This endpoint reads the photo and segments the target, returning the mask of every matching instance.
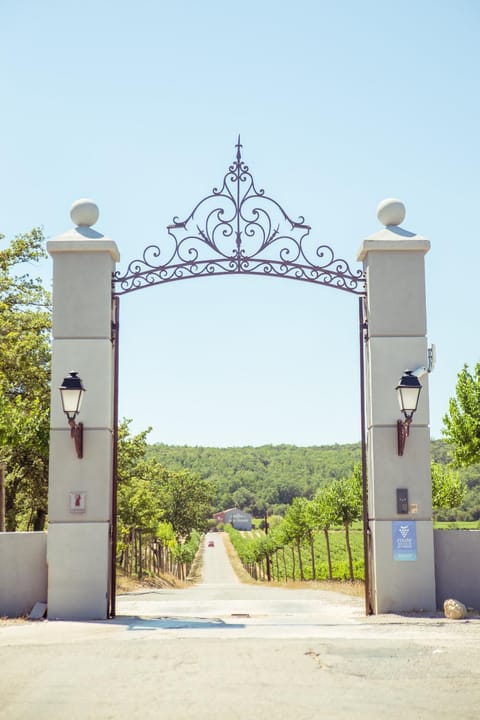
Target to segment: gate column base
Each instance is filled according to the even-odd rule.
[[[110,523],[49,523],[47,556],[48,570],[48,620],[87,620],[106,619],[108,610],[109,554],[109,541]]]
[[[427,612],[435,612],[436,606],[433,543],[433,525],[431,521],[414,520],[416,535],[416,560],[395,560],[394,555],[393,520],[375,520],[370,522],[371,539],[374,562],[374,576],[378,579],[371,597],[374,613]]]

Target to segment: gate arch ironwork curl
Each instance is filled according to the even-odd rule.
[[[146,247],[141,258],[131,261],[125,273],[116,272],[113,277],[114,295],[121,295],[159,284],[196,277],[235,274],[244,274],[279,277],[328,286],[361,296],[365,294],[365,278],[362,270],[352,271],[347,261],[336,257],[332,248],[325,244],[317,245],[310,235],[311,228],[302,217],[293,221],[278,202],[266,194],[263,189],[257,190],[251,173],[241,156],[240,136],[236,145],[236,157],[224,177],[220,188],[213,188],[211,194],[200,200],[186,219],[181,222],[176,216],[168,227],[168,237],[161,246],[153,245]]]

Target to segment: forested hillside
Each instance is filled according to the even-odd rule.
[[[257,517],[262,516],[266,507],[273,513],[282,514],[295,496],[313,497],[315,490],[333,479],[350,475],[354,465],[361,462],[360,444],[301,447],[290,445],[222,448],[157,445],[149,446],[149,454],[154,456],[162,465],[170,469],[189,469],[214,482],[216,489],[214,511],[236,506],[251,512]],[[439,519],[450,520],[480,520],[480,465],[474,465],[460,471],[461,476],[466,482],[469,489],[462,507],[456,510],[444,511]],[[432,444],[432,460],[446,464],[450,462],[447,444],[442,440],[434,440]]]
[[[360,444],[313,447],[299,447],[291,445],[221,448],[156,445],[150,446],[150,451],[161,464],[170,469],[189,469],[214,482],[217,489],[214,511],[237,506],[261,517],[267,505],[270,512],[282,513],[296,496],[311,498],[317,488],[336,478],[343,477],[350,474],[355,463],[359,463],[361,458]]]

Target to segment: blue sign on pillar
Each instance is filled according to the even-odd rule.
[[[401,561],[416,561],[417,557],[416,548],[416,523],[413,521],[392,521],[393,556],[394,560]]]

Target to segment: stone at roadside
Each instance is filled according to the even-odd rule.
[[[37,602],[34,606],[29,616],[29,620],[40,620],[44,618],[46,614],[47,610],[47,603]]]
[[[447,599],[444,603],[444,609],[445,617],[452,619],[465,619],[467,616],[467,609],[465,605],[459,601],[452,599]]]

